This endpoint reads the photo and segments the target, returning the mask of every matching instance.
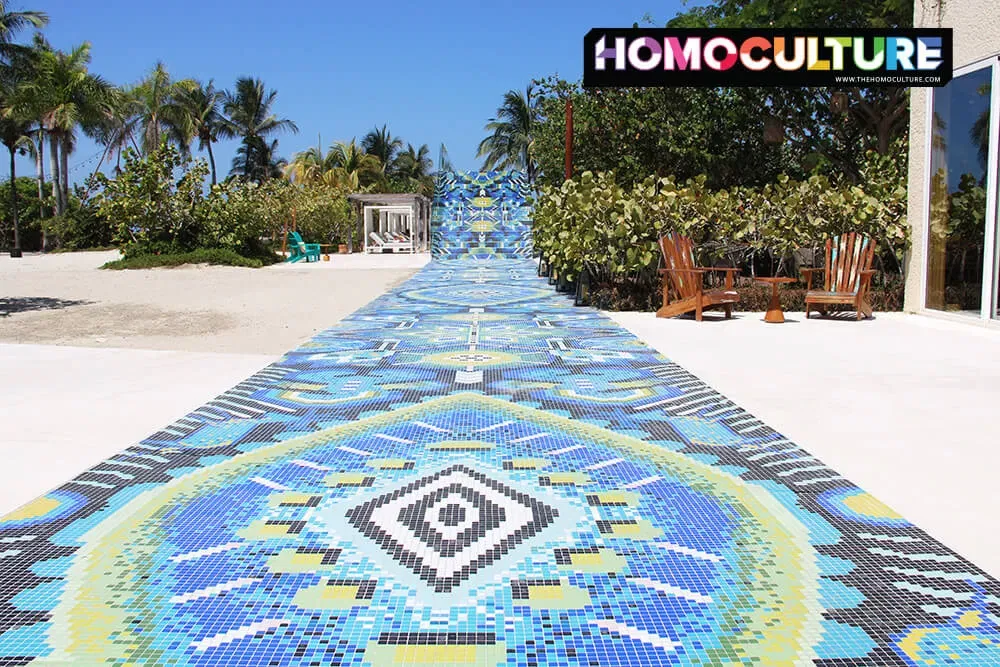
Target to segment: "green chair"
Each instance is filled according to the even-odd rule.
[[[320,261],[321,249],[320,244],[310,243],[305,243],[300,235],[297,231],[291,231],[288,236],[290,254],[286,260],[288,262],[296,262],[304,259],[308,262],[313,260]]]

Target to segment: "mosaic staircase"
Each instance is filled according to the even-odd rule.
[[[530,258],[532,254],[531,222],[528,181],[522,173],[511,171],[491,172],[447,172],[440,175],[435,188],[431,221],[432,241],[432,254],[435,259],[461,259],[482,260],[498,258]]]

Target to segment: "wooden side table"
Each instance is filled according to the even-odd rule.
[[[755,282],[770,284],[772,288],[771,298],[765,316],[764,321],[770,323],[784,323],[785,320],[779,296],[779,285],[795,282],[796,278],[784,277],[762,277],[760,278],[755,278]]]

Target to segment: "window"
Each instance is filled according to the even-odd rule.
[[[987,303],[994,304],[996,237],[991,228],[996,225],[996,187],[995,180],[996,126],[996,92],[993,87],[995,62],[954,77],[948,85],[933,91],[931,122],[931,153],[925,295],[925,308],[983,317],[984,293]]]

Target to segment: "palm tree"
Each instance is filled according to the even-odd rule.
[[[87,72],[90,61],[90,43],[86,42],[67,53],[50,49],[38,50],[35,59],[35,76],[19,87],[15,107],[20,115],[38,118],[42,129],[49,140],[50,162],[57,216],[65,212],[69,196],[68,175],[68,157],[75,145],[75,131],[78,125],[89,132],[99,127],[106,114],[112,87],[100,77]]]
[[[46,218],[45,196],[46,186],[44,163],[44,156],[46,140],[43,124],[37,114],[35,118],[36,122],[32,135],[33,142],[35,146],[34,153],[35,160],[39,207],[40,218]],[[35,33],[32,47],[27,58],[20,60],[25,67],[25,77],[21,80],[33,79],[37,77],[38,55],[43,51],[52,49],[41,33]],[[19,100],[23,106],[23,100]]]
[[[126,148],[131,147],[141,153],[136,137],[139,132],[140,117],[139,110],[139,103],[128,91],[114,86],[108,90],[108,96],[99,120],[89,133],[96,141],[104,146],[105,150],[93,173],[99,171],[104,162],[112,153],[116,153],[116,170],[120,171],[121,154]]]
[[[325,174],[334,167],[327,162],[328,156],[324,156],[321,146],[316,146],[296,154],[286,168],[284,175],[291,181],[298,184],[309,184],[322,181]]]
[[[428,194],[433,192],[433,179],[430,174],[434,164],[430,156],[430,148],[425,144],[421,145],[419,149],[415,149],[412,144],[407,144],[407,149],[399,154],[395,161],[393,170],[397,177],[405,179],[411,188],[422,194]]]
[[[373,154],[365,152],[353,138],[348,142],[338,142],[332,145],[325,164],[340,170],[345,182],[356,182],[354,189],[367,186],[379,180],[384,172],[384,164]]]
[[[479,145],[478,156],[485,158],[483,168],[487,170],[492,169],[517,169],[525,172],[530,183],[534,182],[537,166],[533,156],[533,132],[538,119],[537,100],[532,98],[533,86],[529,85],[525,91],[510,90],[505,94],[502,105],[498,108],[496,117],[491,119],[485,128],[490,133]]]
[[[0,143],[7,147],[10,155],[10,183],[11,187],[10,208],[14,239],[13,252],[19,256],[20,248],[19,226],[16,181],[16,154],[34,153],[34,145],[29,135],[33,122],[3,116],[0,120]]]
[[[280,178],[284,173],[288,164],[286,160],[276,156],[278,142],[275,138],[269,143],[261,137],[252,137],[243,141],[238,149],[232,162],[231,175],[259,183],[272,178]]]
[[[49,22],[46,12],[34,11],[8,12],[6,0],[0,0],[0,61],[3,61],[4,67],[21,67],[17,77],[28,75],[33,64],[32,60],[34,53],[30,47],[23,47],[14,43],[14,39],[24,30],[31,27],[39,29],[45,26]],[[39,189],[39,198],[43,200],[44,182],[44,173],[41,169],[42,161],[41,154],[33,151],[38,169]],[[38,131],[39,148],[43,146],[43,139]],[[17,236],[15,219],[15,237]],[[3,74],[5,79],[9,74]],[[36,44],[40,40],[36,38]]]
[[[402,148],[403,143],[401,139],[392,136],[385,123],[381,128],[375,127],[363,137],[361,145],[364,152],[377,157],[383,166],[388,167],[393,164],[396,155]]]
[[[217,173],[212,144],[222,139],[234,137],[232,129],[223,115],[222,108],[224,94],[214,88],[214,83],[211,79],[207,84],[200,84],[184,92],[179,96],[178,101],[183,110],[182,116],[187,124],[187,133],[189,137],[199,139],[199,150],[207,150],[211,169],[212,185],[217,184]]]
[[[7,0],[0,0],[0,58],[6,60],[17,54],[26,51],[26,47],[15,44],[14,40],[21,31],[32,27],[38,29],[44,27],[48,22],[48,16],[45,12],[37,11],[24,11],[8,12]]]
[[[161,141],[165,137],[175,142],[186,154],[189,144],[186,127],[189,123],[185,117],[185,108],[180,101],[181,96],[197,87],[197,82],[190,79],[173,81],[163,63],[158,61],[148,75],[141,81],[127,91],[137,102],[138,125],[141,130],[143,152],[147,154],[159,148]]]
[[[275,134],[285,131],[297,133],[298,129],[292,120],[278,118],[272,110],[277,94],[275,90],[266,91],[263,82],[259,79],[245,77],[237,80],[234,90],[223,93],[223,108],[227,118],[226,125],[234,136],[242,137],[243,145],[238,152],[238,158],[242,158],[243,162],[237,169],[235,162],[233,172],[248,178],[250,174],[262,175],[271,172],[273,154],[276,148],[276,140],[269,145],[265,140]],[[258,164],[252,164],[252,160],[260,160]]]
[[[342,168],[337,167],[323,172],[318,181],[321,184],[334,189],[343,190],[350,192],[357,192],[363,190],[360,181],[358,171],[349,172]]]
[[[0,142],[8,148],[10,156],[10,209],[14,241],[11,256],[20,256],[20,244],[16,181],[16,154],[34,153],[34,144],[29,136],[35,121],[17,115],[16,110],[12,107],[13,97],[10,90],[17,84],[9,67],[3,67],[0,73]]]

